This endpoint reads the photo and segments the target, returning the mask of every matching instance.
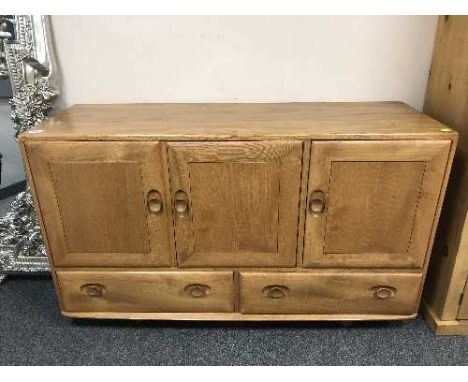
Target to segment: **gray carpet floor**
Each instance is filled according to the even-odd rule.
[[[421,317],[415,320],[403,322],[357,323],[347,327],[336,323],[226,323],[84,320],[71,320],[60,315],[52,282],[49,277],[9,276],[0,287],[0,365],[7,365],[468,365],[468,337],[438,337],[432,334]],[[5,202],[0,200],[0,212],[5,212]]]

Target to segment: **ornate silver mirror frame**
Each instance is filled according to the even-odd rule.
[[[14,123],[16,137],[21,133],[44,119],[53,106],[52,101],[59,93],[58,88],[57,66],[54,51],[49,16],[18,15],[12,16],[0,15],[0,76],[9,77],[13,92],[13,97],[10,101],[11,107],[11,117]],[[43,241],[36,215],[29,186],[25,191],[20,193],[12,203],[9,211],[4,217],[0,217],[0,283],[9,273],[30,272],[45,272],[49,270],[49,266]],[[6,30],[14,30],[13,34]]]

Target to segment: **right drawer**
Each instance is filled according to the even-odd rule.
[[[306,272],[280,272],[276,273],[240,272],[240,309],[241,313],[262,314],[349,314],[409,315],[417,312],[420,286],[423,274],[415,272],[336,271],[318,271]]]

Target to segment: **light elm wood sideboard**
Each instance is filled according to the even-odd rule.
[[[414,318],[417,313],[430,253],[458,135],[453,130],[399,102],[373,103],[206,104],[75,105],[20,136],[20,142],[43,233],[63,314],[75,318],[118,318],[222,320],[381,320]]]

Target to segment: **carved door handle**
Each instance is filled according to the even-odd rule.
[[[180,190],[175,193],[174,200],[174,207],[175,211],[179,217],[183,217],[187,215],[189,210],[189,205],[188,196],[184,191]]]
[[[285,286],[281,285],[268,285],[262,289],[262,293],[265,297],[273,299],[278,299],[286,297],[289,292],[289,288]]]
[[[162,196],[159,191],[155,190],[152,190],[148,192],[147,199],[147,204],[148,210],[152,213],[156,214],[160,214],[161,213],[163,209],[163,205]]]
[[[396,293],[396,288],[389,286],[376,286],[370,289],[376,299],[387,299],[393,297]]]
[[[190,297],[197,298],[201,298],[206,297],[209,293],[211,289],[208,285],[202,284],[188,284],[184,289],[184,290]]]
[[[86,285],[82,285],[80,289],[82,293],[90,297],[97,298],[102,298],[106,291],[106,289],[104,285],[100,284],[84,284]]]
[[[314,190],[310,196],[309,203],[309,212],[314,216],[318,216],[324,212],[326,208],[326,196],[324,192],[320,190]]]

